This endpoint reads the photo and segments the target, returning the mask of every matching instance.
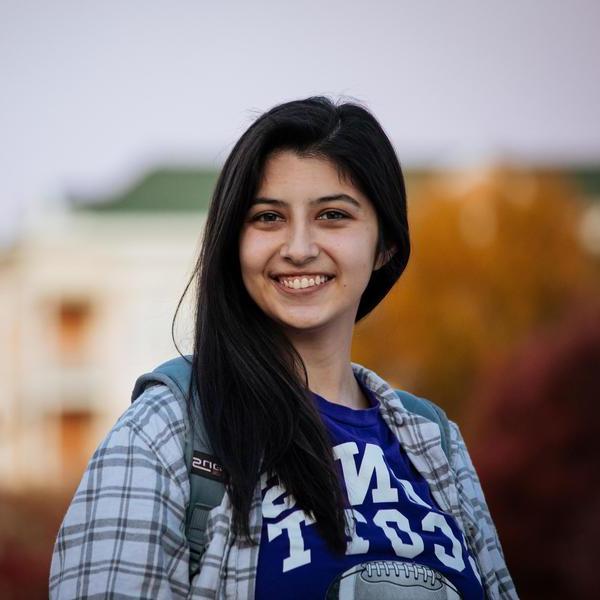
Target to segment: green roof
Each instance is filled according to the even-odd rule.
[[[98,198],[70,198],[70,204],[75,211],[120,213],[159,212],[188,212],[207,211],[219,171],[212,169],[159,168],[148,173],[123,192],[110,197]],[[600,198],[600,168],[567,168],[561,169],[567,177],[571,177],[587,197]],[[404,173],[408,189],[424,179],[431,171],[427,169],[405,169]]]
[[[582,191],[585,196],[600,198],[600,168],[595,168],[591,167],[589,168],[575,168],[567,171]]]
[[[149,173],[123,192],[112,197],[96,198],[70,198],[73,209],[79,211],[106,212],[187,212],[206,211],[219,173],[217,170],[199,169],[182,169],[160,168]]]

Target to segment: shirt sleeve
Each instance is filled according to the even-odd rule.
[[[471,533],[476,552],[481,573],[482,581],[490,597],[506,600],[518,600],[518,596],[513,582],[507,567],[497,531],[493,521],[477,474],[458,426],[450,420],[451,466],[455,473],[460,506]]]
[[[155,599],[186,598],[189,593],[189,551],[185,536],[185,517],[186,491],[183,484],[187,474],[182,458],[180,472],[161,457],[161,441],[170,440],[168,427],[155,431],[149,431],[133,422],[122,419],[109,433],[91,458],[59,530],[52,558],[50,576],[50,599],[116,598]]]

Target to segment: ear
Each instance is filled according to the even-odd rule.
[[[379,253],[376,259],[375,264],[373,269],[374,271],[378,270],[388,263],[391,258],[396,254],[397,248],[396,244],[393,244],[387,248],[383,253]]]

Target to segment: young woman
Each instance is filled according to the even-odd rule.
[[[123,415],[92,457],[60,530],[52,561],[50,587],[53,598],[359,598],[363,599],[478,598],[517,598],[477,476],[456,424],[449,422],[448,450],[443,449],[440,425],[406,409],[394,389],[374,372],[350,360],[354,323],[366,316],[389,291],[407,266],[410,250],[404,180],[394,149],[378,122],[365,108],[353,103],[336,104],[321,96],[278,105],[258,118],[240,138],[225,163],[214,192],[197,267],[197,305],[192,373],[199,400],[184,402],[163,385],[150,386]],[[209,514],[205,551],[191,582],[188,573],[190,554],[184,529],[191,488],[184,458],[185,439],[201,414],[212,451],[222,466],[227,494]]]

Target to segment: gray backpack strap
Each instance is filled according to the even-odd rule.
[[[408,392],[397,389],[395,391],[399,397],[405,409],[423,417],[438,424],[441,432],[441,446],[449,462],[450,459],[449,443],[450,437],[450,429],[447,415],[439,406],[427,399],[416,396]]]
[[[199,563],[206,546],[206,529],[209,511],[221,503],[225,490],[222,482],[223,476],[222,468],[213,455],[206,433],[203,419],[201,417],[186,434],[184,455],[190,482],[190,501],[186,509],[185,533],[190,547],[189,573],[191,578],[199,570]],[[146,373],[137,378],[132,394],[132,402],[136,400],[146,387],[160,383],[166,385],[177,399],[187,408],[190,391],[195,395],[195,390],[191,390],[191,356],[177,357],[158,366],[152,372]],[[195,401],[195,406],[200,410],[200,403]]]

